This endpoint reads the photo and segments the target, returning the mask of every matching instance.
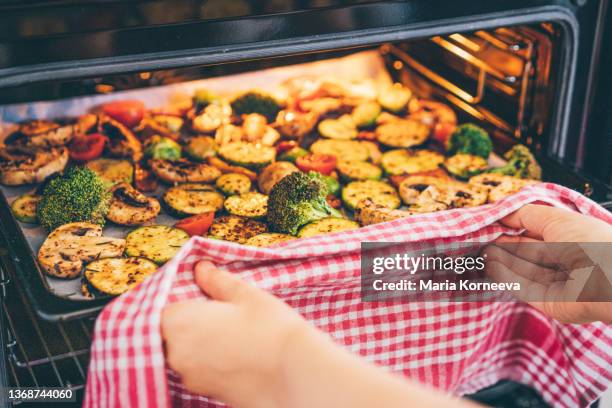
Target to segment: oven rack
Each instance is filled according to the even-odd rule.
[[[2,309],[0,316],[5,348],[4,352],[8,386],[17,387],[64,387],[72,389],[76,394],[77,401],[73,406],[80,406],[83,396],[90,351],[89,351],[95,318],[93,317],[63,321],[51,322],[40,319],[35,313],[17,282],[13,280],[8,264],[0,262],[0,296],[2,300]],[[12,405],[27,405],[18,403]]]

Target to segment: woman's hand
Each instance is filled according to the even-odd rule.
[[[208,262],[199,262],[195,269],[196,284],[213,300],[195,300],[169,305],[164,310],[162,318],[162,335],[166,342],[167,361],[170,367],[180,374],[184,386],[192,392],[214,397],[236,406],[271,407],[278,406],[282,388],[282,358],[289,350],[292,340],[313,330],[295,311],[278,299],[252,286],[229,273],[218,269]]]
[[[499,282],[520,282],[521,289],[517,296],[557,320],[569,323],[582,323],[600,320],[612,323],[612,226],[598,219],[562,209],[539,205],[528,205],[500,220],[503,225],[513,228],[526,230],[522,236],[502,236],[485,249],[487,274]]]

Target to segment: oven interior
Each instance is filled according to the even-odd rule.
[[[459,123],[470,121],[479,123],[490,131],[498,154],[516,142],[531,146],[541,162],[545,179],[561,183],[579,191],[605,198],[606,192],[594,192],[591,183],[579,176],[580,171],[564,171],[562,165],[565,159],[563,153],[564,133],[562,124],[568,97],[561,90],[561,85],[570,80],[566,54],[564,32],[560,26],[552,22],[525,26],[502,27],[493,30],[454,34],[394,43],[375,44],[364,47],[328,51],[217,65],[190,67],[168,70],[76,79],[68,81],[37,83],[0,91],[0,115],[5,104],[61,99],[86,95],[111,93],[124,90],[151,87],[272,67],[339,57],[366,49],[376,49],[381,55],[392,78],[407,85],[419,96],[444,102],[453,107],[459,118]],[[2,315],[8,364],[8,382],[17,386],[69,386],[82,390],[85,378],[92,324],[91,318],[55,323],[44,322],[36,316],[15,279],[10,265],[0,265],[2,276],[0,282],[6,298]]]

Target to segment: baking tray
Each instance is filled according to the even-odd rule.
[[[48,102],[0,106],[0,136],[9,133],[12,122],[30,119],[51,119],[60,117],[81,115],[96,106],[114,99],[138,99],[144,101],[148,108],[165,107],[189,98],[197,88],[206,88],[220,93],[235,92],[248,89],[265,87],[268,92],[282,91],[274,87],[291,77],[300,76],[327,77],[331,73],[346,80],[370,78],[373,83],[391,82],[383,61],[377,51],[364,51],[349,56],[336,59],[263,70],[252,72],[139,90]],[[41,227],[20,222],[15,219],[10,209],[10,202],[23,194],[33,191],[36,186],[10,187],[0,186],[0,230],[6,238],[9,254],[24,288],[36,312],[46,320],[54,320],[78,318],[97,313],[111,298],[87,299],[80,292],[81,280],[77,279],[65,280],[46,275],[38,264],[36,255],[47,234]],[[584,193],[588,182],[576,176],[574,172],[544,158],[540,158],[546,179],[559,182]],[[106,236],[123,238],[134,228],[114,225],[109,222],[103,231]],[[154,224],[173,225],[177,219],[161,211]],[[496,155],[491,161],[494,166],[502,163]],[[163,188],[152,195],[160,198]]]

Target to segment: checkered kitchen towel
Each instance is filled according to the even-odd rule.
[[[530,202],[542,202],[592,215],[611,223],[612,216],[592,201],[569,189],[551,184],[537,184],[492,205],[419,215],[345,232],[283,243],[273,249],[243,246],[217,240],[192,238],[172,261],[138,287],[110,303],[101,313],[96,324],[84,406],[89,407],[195,407],[218,406],[215,402],[186,392],[165,364],[160,333],[160,313],[165,304],[203,296],[193,280],[192,270],[198,260],[207,259],[280,297],[322,330],[353,352],[390,370],[457,394],[471,393],[502,379],[510,379],[533,386],[551,405],[565,407],[586,406],[597,398],[612,382],[612,327],[597,323],[585,325],[563,325],[549,319],[527,305],[516,303],[450,303],[389,302],[365,303],[360,301],[360,241],[381,241],[429,242],[444,246],[460,242],[489,242],[508,230],[495,221]]]

